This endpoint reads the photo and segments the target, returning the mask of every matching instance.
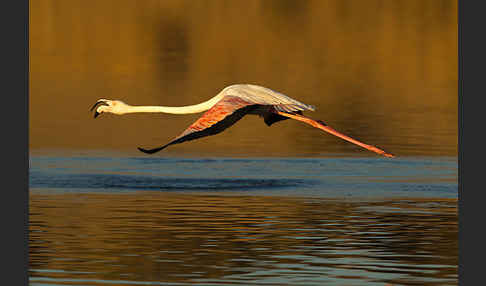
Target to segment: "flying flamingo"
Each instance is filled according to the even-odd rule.
[[[258,115],[263,118],[265,123],[269,126],[276,122],[290,118],[303,122],[381,155],[388,157],[395,157],[376,147],[361,142],[345,135],[328,126],[322,120],[316,120],[303,116],[302,112],[307,110],[314,111],[316,107],[302,103],[283,94],[261,86],[246,84],[237,84],[226,87],[218,94],[207,101],[194,105],[178,107],[154,106],[131,106],[119,100],[100,99],[92,106],[91,111],[96,108],[94,118],[103,113],[112,113],[118,115],[130,113],[156,113],[187,114],[205,112],[198,120],[191,125],[181,134],[168,143],[158,148],[149,149],[137,148],[142,152],[152,154],[174,144],[178,144],[183,142],[217,134],[231,126],[247,114]]]

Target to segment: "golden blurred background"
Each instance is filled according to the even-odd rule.
[[[457,1],[451,0],[300,0],[191,1],[187,0],[106,0],[98,1],[30,0],[30,151],[35,152],[99,150],[141,155],[135,148],[160,146],[178,135],[201,115],[134,114],[122,116],[104,115],[95,120],[89,109],[98,98],[119,99],[134,105],[155,105],[178,106],[194,104],[211,98],[227,85],[238,83],[252,83],[265,86],[317,107],[317,111],[306,115],[322,120],[343,133],[401,156],[457,156]],[[289,120],[267,127],[260,118],[248,116],[221,134],[173,146],[153,156],[179,155],[230,156],[323,156],[335,154],[374,155],[368,151],[303,124]]]

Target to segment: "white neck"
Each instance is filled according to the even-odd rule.
[[[123,113],[159,113],[180,114],[184,114],[199,113],[205,111],[209,109],[219,101],[223,96],[219,94],[207,101],[194,105],[177,107],[157,106],[134,106],[126,105],[123,110]]]

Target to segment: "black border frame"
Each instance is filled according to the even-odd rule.
[[[29,106],[28,98],[29,82],[29,0],[3,2],[1,12],[1,32],[2,40],[1,44],[3,61],[1,66],[3,70],[2,83],[2,120],[4,133],[2,137],[4,169],[3,173],[4,185],[1,190],[2,198],[2,205],[0,216],[3,222],[1,252],[4,263],[2,271],[2,284],[9,285],[28,285],[29,245],[29,223],[28,219],[29,209],[29,149],[28,142],[29,130],[28,126],[29,120],[28,116]]]
[[[482,134],[484,119],[480,118],[482,105],[480,101],[483,96],[485,57],[486,46],[483,42],[485,22],[484,10],[479,6],[480,1],[458,0],[458,195],[459,233],[458,238],[459,242],[458,265],[459,285],[484,285],[484,264],[481,260],[482,249],[485,241],[484,226],[482,220],[482,209],[484,209],[483,191],[481,187],[481,182],[477,179],[482,176],[482,166],[484,162]],[[466,140],[464,136],[465,126],[477,132],[476,138]],[[465,180],[465,162],[464,149],[469,151],[467,180]],[[467,126],[464,122],[464,118],[470,118]],[[469,188],[465,189],[465,181],[467,181]]]

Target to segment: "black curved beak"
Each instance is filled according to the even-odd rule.
[[[97,106],[102,105],[109,106],[108,104],[102,101],[98,101],[91,107],[90,111],[94,111],[92,110],[95,109]],[[100,113],[96,111],[95,110],[94,117],[95,118],[101,114],[102,113]]]

